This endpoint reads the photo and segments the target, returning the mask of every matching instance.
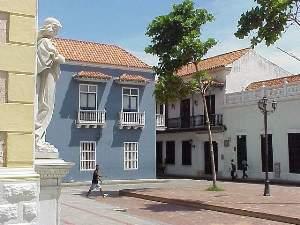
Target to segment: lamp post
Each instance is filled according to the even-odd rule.
[[[271,108],[268,108],[268,100],[266,96],[263,97],[263,98],[258,101],[258,107],[262,113],[264,117],[264,126],[265,144],[265,181],[264,196],[270,196],[270,185],[268,173],[269,160],[268,157],[269,157],[268,152],[268,142],[267,123],[267,115],[274,112],[276,110],[277,104],[276,100],[274,99],[271,104]]]

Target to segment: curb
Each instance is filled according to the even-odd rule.
[[[109,180],[103,181],[102,185],[106,185],[121,184],[135,184],[152,183],[165,183],[173,179],[141,179],[139,180]],[[62,183],[62,186],[65,187],[83,186],[90,186],[91,184],[91,182],[89,181],[85,181],[81,182],[70,182]]]
[[[244,179],[239,178],[233,181],[232,180],[232,179],[227,177],[221,176],[217,176],[217,180],[220,181],[236,183],[249,183],[260,184],[264,184],[265,180],[266,179],[261,179],[249,178],[242,180]],[[167,174],[163,176],[161,176],[161,178],[166,179],[182,179],[203,180],[211,181],[211,176],[186,176],[171,174]],[[293,186],[300,187],[300,181],[283,180],[274,178],[272,179],[270,179],[270,184],[274,185],[289,186]]]
[[[253,211],[247,210],[228,207],[209,204],[203,203],[201,201],[183,200],[178,199],[161,197],[143,194],[139,194],[125,189],[119,191],[119,195],[121,196],[125,196],[137,198],[154,201],[158,202],[175,204],[179,205],[208,210],[221,212],[229,214],[252,217],[280,222],[292,224],[300,225],[300,218],[278,215],[267,213]]]

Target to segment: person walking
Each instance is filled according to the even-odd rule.
[[[236,166],[233,159],[231,161],[231,176],[232,180],[235,180],[237,176],[236,175]]]
[[[94,170],[93,175],[92,183],[89,189],[89,190],[86,195],[87,197],[91,194],[91,190],[92,191],[95,189],[99,190],[101,195],[103,196],[103,198],[107,196],[103,193],[101,185],[99,184],[99,180],[101,184],[102,183],[101,176],[99,172],[99,165],[96,165],[96,169]]]
[[[248,165],[246,160],[244,160],[246,159],[242,160],[242,167],[243,175],[242,179],[244,179],[248,178],[247,169]]]

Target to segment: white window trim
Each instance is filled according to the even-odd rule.
[[[123,113],[123,101],[124,89],[136,89],[137,91],[137,108],[137,112],[139,112],[139,88],[126,87],[122,87],[122,106],[121,110]],[[132,96],[136,96],[136,95],[129,95]]]
[[[95,93],[96,95],[96,101],[95,99],[96,109],[95,109],[97,112],[98,108],[98,104],[97,99],[98,101],[97,97],[98,93],[98,85],[87,84],[81,83],[79,85],[79,90],[78,88],[79,93],[78,104],[78,112],[80,109],[80,104],[81,100],[80,97],[81,95],[79,94],[84,93]],[[82,86],[88,86],[88,91],[86,92],[82,92],[80,91],[81,87]],[[94,92],[89,92],[89,86],[93,86],[96,87],[96,91]]]
[[[138,163],[139,156],[138,158],[139,152],[139,143],[137,142],[124,142],[124,147],[123,145],[124,151],[124,155],[123,161],[124,165],[124,170],[128,171],[129,170],[138,170],[139,161]],[[125,153],[128,152],[134,152],[132,151],[126,151],[126,147],[125,149],[126,144],[136,144],[136,160],[132,161],[132,162],[136,161],[136,168],[126,168],[126,164],[125,155],[126,155]]]
[[[80,141],[80,164],[79,162],[80,171],[91,171],[95,170],[97,159],[97,154],[96,156],[97,151],[96,146],[96,141]],[[82,148],[81,150],[82,143],[93,143],[95,147],[94,156],[95,154],[95,159],[93,160],[83,160],[86,161],[94,161],[95,163],[94,162],[95,167],[90,169],[82,169],[81,165],[82,159]]]

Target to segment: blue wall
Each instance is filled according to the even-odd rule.
[[[96,163],[100,165],[101,172],[105,179],[144,179],[155,178],[155,147],[156,139],[155,108],[155,100],[153,95],[154,85],[154,73],[129,71],[117,69],[97,68],[84,67],[80,66],[62,65],[61,68],[62,72],[56,86],[56,93],[55,108],[52,120],[47,131],[46,138],[49,142],[57,147],[61,158],[67,161],[71,161],[76,163],[69,173],[65,178],[65,181],[75,180],[76,181],[83,181],[90,180],[92,175],[92,171],[80,171],[80,141],[96,141],[97,145],[96,150]],[[78,89],[80,83],[89,83],[98,85],[98,110],[107,110],[106,124],[104,128],[76,128],[76,122],[78,109],[79,93]],[[132,87],[139,88],[139,112],[146,112],[145,128],[141,129],[119,129],[118,124],[119,113],[122,107],[122,87]],[[86,82],[78,81],[72,78],[74,74],[81,71],[99,71],[115,77],[125,73],[142,75],[152,81],[146,86],[118,84],[112,79],[106,83]],[[124,154],[124,142],[139,142],[138,157],[138,170],[124,170],[124,164],[123,160]]]

